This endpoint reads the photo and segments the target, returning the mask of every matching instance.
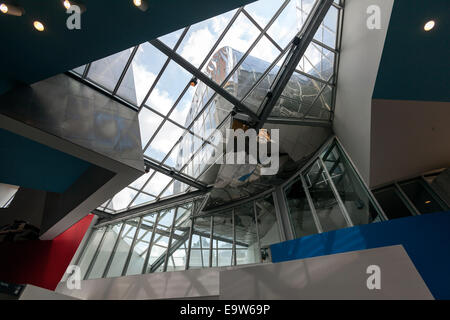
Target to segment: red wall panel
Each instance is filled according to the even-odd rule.
[[[11,283],[20,284],[30,284],[51,290],[55,289],[61,279],[87,230],[94,216],[90,214],[81,220],[56,238],[48,241],[35,240],[12,243],[0,243],[0,280]]]

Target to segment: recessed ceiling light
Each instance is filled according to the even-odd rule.
[[[0,5],[0,11],[5,14],[8,12],[8,6],[3,3],[1,4]]]
[[[21,16],[24,14],[24,10],[20,7],[11,5],[10,4],[0,3],[0,12],[2,12],[4,14],[16,16]]]
[[[148,9],[148,5],[146,0],[133,0],[133,4],[142,11],[146,11]]]
[[[33,25],[35,29],[41,32],[44,31],[45,28],[43,24],[39,21],[34,21]]]
[[[433,29],[435,25],[435,21],[433,20],[428,21],[424,26],[424,30],[426,31],[429,31]]]

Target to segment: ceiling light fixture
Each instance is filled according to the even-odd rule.
[[[146,0],[133,0],[133,4],[139,9],[142,11],[146,11],[148,8],[148,4]]]
[[[190,83],[189,81],[190,86],[195,87],[197,85],[198,81],[196,77],[193,77],[190,81]]]
[[[63,4],[66,9],[70,9],[71,5],[70,1],[68,0],[64,0],[63,3]]]
[[[44,23],[42,23],[39,21],[35,21],[34,20],[33,25],[36,30],[41,32],[45,30],[45,28],[43,24]]]
[[[427,22],[424,26],[424,30],[428,32],[428,31],[432,30],[435,26],[435,21],[433,20],[431,20]]]
[[[3,3],[1,3],[0,6],[0,12],[2,12],[4,14],[16,16],[21,16],[25,13],[24,12],[23,8],[16,6],[11,5]]]
[[[66,10],[69,10],[72,6],[76,6],[80,8],[81,13],[85,12],[86,10],[86,9],[85,5],[78,2],[66,0],[61,0],[62,4]]]

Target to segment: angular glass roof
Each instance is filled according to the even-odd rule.
[[[261,0],[165,35],[156,40],[170,49],[170,55],[166,55],[155,46],[155,41],[147,42],[75,69],[72,72],[84,80],[92,83],[107,94],[114,96],[138,111],[144,157],[149,163],[175,172],[178,176],[169,176],[152,169],[98,208],[112,214],[180,193],[194,191],[194,187],[179,181],[179,175],[203,185],[210,184],[208,170],[211,166],[207,161],[193,161],[211,157],[211,142],[208,134],[211,129],[228,127],[233,104],[212,88],[217,84],[255,113],[259,113],[264,99],[292,45],[292,41],[306,22],[316,0]],[[340,29],[339,23],[343,8],[335,0],[273,110],[270,116],[304,119],[316,119],[330,121],[333,109],[333,98],[336,79],[335,74],[339,51],[338,44]],[[190,81],[195,77],[185,67],[174,61],[174,55],[180,56],[211,80],[206,83],[196,79],[197,85],[191,86]]]

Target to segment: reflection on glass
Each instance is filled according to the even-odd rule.
[[[412,214],[407,207],[403,202],[400,197],[397,190],[393,187],[390,187],[383,189],[372,192],[383,209],[388,218],[388,219],[392,219],[404,217],[411,216]]]
[[[261,259],[260,254],[260,249],[258,241],[255,219],[255,215],[253,206],[253,202],[249,202],[236,208],[235,209],[235,213],[234,220],[235,224],[236,252],[236,261],[237,265],[248,264],[260,262]]]
[[[358,178],[355,172],[351,166],[346,160],[340,149],[335,145],[323,160],[334,183],[339,194],[354,225],[366,224],[378,221],[381,219],[371,202],[369,195],[362,183]]]
[[[185,204],[187,205],[180,206],[177,210],[177,215],[173,231],[173,238],[170,247],[170,253],[167,264],[167,271],[184,270],[186,265],[187,252],[188,248],[189,238],[189,234],[191,222],[190,216],[191,212],[191,204]]]
[[[300,74],[294,72],[279,99],[271,112],[271,116],[301,118],[307,115],[312,110],[311,105],[325,84]]]
[[[91,64],[87,77],[90,80],[110,91],[113,91],[120,77],[129,58],[133,48],[130,48],[102,59],[96,61]],[[134,90],[130,90],[127,94],[127,96],[130,96],[132,101],[136,101],[136,96]],[[123,82],[131,84],[134,80],[130,75],[126,78],[124,78]],[[128,85],[128,90],[134,86]]]
[[[127,258],[130,251],[134,236],[136,232],[139,219],[135,218],[126,221],[121,234],[120,235],[114,255],[107,274],[107,277],[116,277],[121,276]]]
[[[150,253],[149,260],[146,272],[148,273],[155,272],[164,272],[164,267],[165,257],[169,246],[169,242],[171,230],[172,225],[174,221],[175,212],[175,208],[163,210],[160,214],[155,232],[155,236],[153,244]]]
[[[209,267],[209,260],[211,229],[211,217],[199,217],[195,219],[194,223],[190,257],[189,264],[189,269],[195,269]]]
[[[297,67],[297,69],[313,76],[321,79],[327,82],[333,74],[335,54],[334,53],[315,43],[310,43],[304,55],[301,59]]]
[[[405,182],[400,185],[402,189],[411,201],[421,214],[429,213],[438,212],[444,211],[444,209],[435,198],[427,189],[424,182],[420,179],[416,179],[416,180]]]
[[[306,195],[301,182],[300,178],[297,178],[291,185],[286,188],[285,193],[291,221],[295,233],[295,237],[298,238],[308,235],[318,233],[307,199]]]
[[[305,176],[306,183],[319,219],[324,232],[343,228],[347,227],[347,224],[332,191],[332,190],[318,161],[316,161],[307,172]]]
[[[143,218],[138,233],[131,255],[129,264],[125,275],[131,275],[138,274],[142,273],[145,260],[148,249],[152,235],[155,221],[157,215],[153,213]]]
[[[266,248],[271,245],[277,243],[281,242],[280,227],[277,221],[274,202],[271,194],[263,199],[257,200],[255,202],[256,207],[257,223],[260,241],[261,248]]]
[[[90,237],[89,241],[86,247],[85,248],[79,263],[78,264],[81,270],[81,278],[84,279],[88,270],[90,264],[100,243],[102,237],[106,229],[104,226],[103,228],[101,228],[95,229]]]
[[[112,252],[122,225],[121,223],[108,226],[102,243],[98,253],[97,257],[89,274],[87,279],[92,279],[101,278],[104,272],[109,259]]]
[[[223,213],[214,215],[213,218],[213,254],[212,259],[213,261],[212,266],[215,267],[229,266],[234,265],[232,252],[233,248],[233,218],[231,210]]]
[[[235,57],[233,56],[234,52],[238,52],[245,53],[256,39],[260,33],[254,25],[245,15],[241,13],[233,24],[217,47],[218,49],[207,64],[202,71],[218,84],[221,84],[231,72],[237,61],[234,61]]]

